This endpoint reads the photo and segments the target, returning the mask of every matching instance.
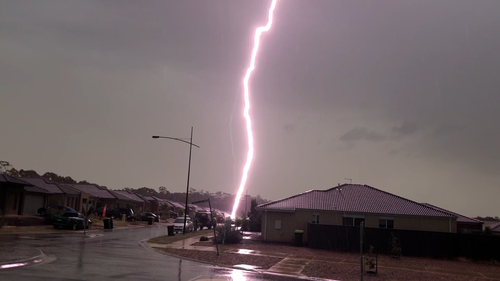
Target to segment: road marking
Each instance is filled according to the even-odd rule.
[[[198,279],[200,277],[202,277],[202,275],[200,275],[196,277],[189,280],[187,281],[192,281]]]

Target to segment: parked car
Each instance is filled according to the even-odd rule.
[[[55,205],[57,206],[47,207],[42,207],[37,210],[37,213],[41,216],[48,216],[61,215],[66,212],[78,212],[70,207],[62,205]]]
[[[69,228],[75,230],[85,228],[85,227],[89,229],[91,228],[92,223],[89,219],[87,225],[85,225],[85,217],[83,214],[76,212],[65,212],[65,213],[61,215],[57,215],[53,216],[52,221],[53,227],[56,228],[62,227],[65,228]]]
[[[173,222],[174,226],[174,233],[183,232],[184,228],[184,218],[178,218]],[[186,232],[193,232],[194,230],[194,226],[192,221],[190,220],[186,220]]]
[[[159,222],[159,217],[155,214],[151,212],[144,212],[140,213],[140,217],[139,215],[141,221],[148,221],[148,217],[153,217],[155,222]]]
[[[211,219],[211,214],[208,212],[197,212],[195,216],[196,222],[197,220],[197,225],[200,229],[201,230],[205,227],[207,227],[207,229],[211,229],[214,224],[214,223]]]

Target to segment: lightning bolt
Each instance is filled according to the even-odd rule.
[[[254,41],[254,46],[251,55],[250,64],[247,70],[243,80],[244,94],[244,100],[245,104],[244,111],[244,115],[246,122],[246,126],[248,137],[248,141],[249,147],[247,155],[247,159],[244,168],[242,177],[233,208],[231,215],[231,217],[235,218],[235,214],[238,207],[242,192],[243,192],[253,158],[254,149],[253,144],[253,133],[251,127],[251,121],[249,113],[250,106],[250,102],[249,97],[250,96],[248,83],[250,78],[251,74],[255,68],[255,62],[257,54],[259,49],[260,39],[262,33],[268,31],[271,27],[273,19],[273,14],[277,1],[278,0],[272,0],[268,15],[268,21],[266,25],[257,28],[255,32]]]

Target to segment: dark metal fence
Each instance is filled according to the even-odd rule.
[[[413,256],[423,256],[440,258],[465,257],[474,259],[489,260],[491,259],[500,260],[500,236],[493,236],[477,234],[470,234],[448,233],[421,231],[369,228],[365,228],[364,235],[364,252],[368,251],[370,245],[374,246],[378,254],[391,254],[393,235],[396,237],[400,247],[402,255]],[[313,248],[355,252],[360,250],[359,227],[315,224],[308,223],[307,243],[309,247]]]

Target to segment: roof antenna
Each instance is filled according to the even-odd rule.
[[[341,192],[342,188],[340,187],[340,183],[338,183],[338,187],[337,188],[338,192]]]
[[[349,180],[350,182],[351,185],[352,183],[352,179],[348,178],[344,178],[345,180]]]

